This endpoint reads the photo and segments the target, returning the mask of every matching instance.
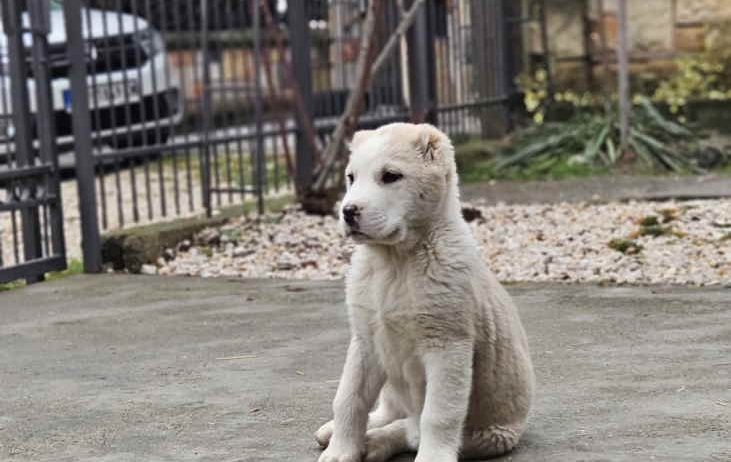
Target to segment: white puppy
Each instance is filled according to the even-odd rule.
[[[511,299],[481,259],[477,244],[461,215],[454,151],[448,137],[433,126],[398,123],[356,133],[351,144],[352,154],[347,168],[348,190],[342,205],[341,221],[344,231],[358,243],[347,280],[346,296],[352,336],[344,369],[334,403],[334,419],[318,430],[315,438],[325,448],[319,462],[385,461],[399,452],[417,451],[416,462],[454,462],[461,458],[480,458],[500,455],[514,448],[526,423],[535,382],[524,330]],[[377,408],[368,415],[378,398]]]

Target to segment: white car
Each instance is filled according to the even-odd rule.
[[[120,148],[145,144],[164,143],[169,136],[170,128],[180,121],[183,114],[182,93],[176,72],[167,63],[167,56],[161,34],[150,26],[143,18],[119,12],[94,9],[82,9],[83,36],[86,40],[88,96],[91,109],[91,122],[95,140],[101,140],[103,147]],[[59,147],[62,151],[71,149],[73,145],[71,118],[73,99],[70,89],[70,62],[68,58],[63,7],[61,0],[52,0],[50,12],[49,59],[54,113]],[[14,133],[11,117],[10,96],[10,80],[7,70],[7,39],[0,24],[0,87],[4,92],[4,97],[0,93],[0,153],[7,150],[8,143],[2,143],[2,139],[12,140]],[[36,111],[35,82],[29,58],[28,63],[28,84],[31,113]],[[24,14],[23,22],[27,24],[29,17]]]

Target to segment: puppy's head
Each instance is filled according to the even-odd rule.
[[[346,169],[347,192],[342,202],[340,220],[344,232],[358,241],[378,244],[393,245],[404,241],[413,233],[422,229],[444,210],[445,201],[451,196],[456,198],[457,182],[453,148],[447,136],[436,128],[427,124],[394,123],[374,130],[358,131],[352,139],[350,161]]]

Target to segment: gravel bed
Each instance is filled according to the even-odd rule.
[[[191,185],[187,185],[184,171],[173,172],[172,166],[166,166],[162,182],[157,174],[150,175],[150,202],[148,203],[146,194],[144,173],[138,166],[134,184],[129,169],[120,172],[119,190],[113,174],[106,174],[102,180],[97,176],[97,200],[100,231],[104,233],[118,229],[168,221],[186,217],[199,216],[203,211],[201,187],[198,175],[192,175]],[[82,259],[80,217],[78,199],[77,183],[74,179],[61,182],[61,192],[63,200],[64,228],[67,255],[69,259]],[[10,213],[0,213],[0,253],[5,264],[15,264],[13,230]],[[215,194],[213,198],[215,206],[226,206],[241,203],[239,196],[234,194],[231,199],[224,193],[220,202]],[[289,187],[283,187],[276,191],[271,191],[266,197],[275,197],[293,193]],[[103,218],[101,185],[104,181],[104,194],[107,211],[107,222],[105,228]],[[138,220],[135,220],[133,197],[136,187]],[[177,205],[175,199],[175,177],[179,184]],[[125,223],[120,223],[118,204],[122,206],[121,212]],[[166,206],[163,214],[161,194],[165,196]],[[19,232],[19,254],[22,255],[22,239]],[[255,197],[249,194],[246,200],[253,201]],[[231,186],[224,183],[222,187]]]
[[[638,202],[601,204],[499,205],[489,206],[478,204],[467,207],[472,229],[479,241],[484,258],[501,281],[546,281],[651,284],[731,285],[731,200],[704,200],[684,202]],[[354,245],[339,235],[336,218],[309,216],[293,208],[282,213],[263,217],[259,222],[254,218],[242,218],[217,229],[204,230],[193,242],[186,242],[165,252],[167,259],[143,268],[148,273],[210,277],[242,277],[335,279],[343,277]]]

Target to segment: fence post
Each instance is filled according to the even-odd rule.
[[[619,41],[617,50],[618,70],[618,95],[620,134],[620,152],[623,160],[628,160],[632,157],[628,148],[629,128],[629,122],[631,115],[631,109],[629,91],[629,71],[627,17],[627,5],[626,0],[618,0]]]
[[[500,137],[506,134],[510,126],[509,116],[506,105],[509,91],[508,66],[506,56],[509,45],[507,43],[505,6],[503,1],[484,1],[472,0],[471,7],[472,23],[471,32],[473,36],[473,53],[475,57],[474,70],[474,75],[480,98],[487,103],[479,115],[483,137]]]
[[[408,74],[410,95],[409,100],[411,107],[411,117],[414,122],[423,122],[437,124],[437,114],[436,110],[437,98],[436,71],[436,56],[434,46],[435,39],[434,10],[434,0],[427,0],[419,12],[412,26],[407,33],[408,60],[409,70]],[[407,10],[412,2],[408,2]]]
[[[207,0],[201,0],[201,28],[202,58],[203,62],[202,67],[203,92],[202,97],[202,132],[201,142],[199,146],[199,158],[201,161],[201,181],[202,203],[207,217],[212,217],[211,165],[211,154],[210,137],[212,110],[211,80],[210,69],[209,30],[209,6]]]
[[[314,171],[314,147],[307,137],[304,117],[314,117],[310,49],[311,51],[311,42],[309,30],[309,23],[305,1],[289,1],[288,6],[289,32],[289,42],[292,55],[293,76],[300,91],[304,114],[299,110],[295,111],[297,128],[296,139],[296,182],[298,193],[306,191],[312,186]]]
[[[56,140],[56,125],[53,113],[53,99],[49,66],[48,34],[50,33],[50,0],[31,0],[28,2],[30,22],[34,35],[32,49],[33,72],[35,77],[36,109],[38,115],[36,119],[39,144],[39,155],[43,163],[52,165],[53,171],[52,178],[46,180],[47,193],[58,199],[48,205],[51,224],[51,233],[52,253],[66,260],[63,211]]]
[[[253,13],[255,64],[255,115],[256,121],[255,125],[256,147],[256,165],[257,187],[257,210],[260,215],[264,213],[264,195],[266,187],[267,176],[265,147],[262,133],[263,127],[263,101],[261,75],[262,70],[261,22],[260,0],[255,0],[254,4]]]
[[[72,119],[74,142],[75,168],[78,189],[82,239],[82,248],[84,271],[88,273],[96,273],[102,271],[101,241],[98,223],[94,168],[95,164],[92,149],[90,110],[88,100],[87,70],[85,41],[82,35],[82,23],[81,0],[65,0],[63,4],[71,75]]]
[[[29,108],[29,97],[26,79],[27,74],[26,51],[23,39],[21,2],[16,0],[8,0],[3,3],[3,9],[2,13],[4,26],[8,39],[8,65],[10,76],[12,117],[15,128],[15,160],[18,167],[33,165],[33,155],[31,115]],[[37,207],[30,207],[21,210],[21,216],[24,256],[25,261],[30,261],[42,257],[42,251],[39,216]],[[29,190],[31,197],[35,197],[35,186],[25,181],[23,186]],[[42,280],[41,276],[26,279],[30,283]]]

